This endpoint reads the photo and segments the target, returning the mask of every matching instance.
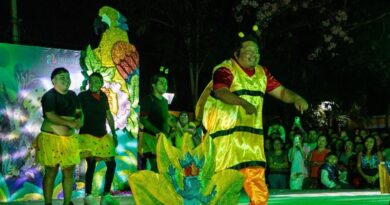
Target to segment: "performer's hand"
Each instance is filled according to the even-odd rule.
[[[247,115],[248,114],[253,114],[255,113],[256,115],[256,111],[257,111],[255,107],[256,106],[254,106],[250,103],[247,101],[243,99],[241,103],[241,105],[245,110]]]
[[[73,120],[68,123],[70,125],[68,125],[70,128],[79,129],[83,126],[83,121],[80,119],[75,119]]]
[[[300,97],[296,100],[295,99],[294,105],[295,107],[301,114],[308,109],[308,104],[305,99],[304,99]]]

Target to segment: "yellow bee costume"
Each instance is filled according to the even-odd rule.
[[[264,174],[265,170],[266,160],[263,143],[262,111],[264,95],[267,85],[267,79],[265,71],[260,65],[256,66],[254,75],[249,77],[235,60],[231,59],[225,61],[214,68],[213,72],[222,67],[229,69],[234,77],[229,91],[246,100],[257,108],[256,114],[248,115],[241,106],[227,104],[214,97],[212,92],[206,99],[207,92],[202,94],[200,101],[205,100],[203,112],[203,123],[209,136],[213,139],[216,149],[216,172],[230,168],[239,169],[245,176],[244,188],[251,199],[251,203],[256,204],[263,204],[256,201],[263,201],[265,205],[268,198],[268,191],[265,182],[265,178]],[[211,91],[212,82],[204,89]],[[201,101],[197,104],[203,104]]]

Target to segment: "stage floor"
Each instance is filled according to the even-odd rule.
[[[270,197],[268,205],[390,205],[390,194],[382,194],[377,190],[336,190],[332,191],[326,190],[303,190],[299,191],[281,190],[270,190]],[[120,200],[120,205],[133,205],[135,204],[131,195],[127,195],[123,196],[115,196],[116,199]],[[15,205],[43,205],[42,201],[29,201],[27,202],[18,202],[0,203],[0,204]],[[246,196],[245,192],[242,192],[239,205],[247,205],[249,201],[247,196]],[[73,199],[74,205],[83,205],[83,198]],[[62,200],[54,200],[52,205],[62,205]]]

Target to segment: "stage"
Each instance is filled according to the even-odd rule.
[[[390,194],[382,194],[377,190],[336,190],[332,191],[326,190],[303,190],[299,191],[281,190],[270,190],[270,197],[268,205],[390,205]],[[114,196],[119,200],[121,205],[133,205],[135,204],[131,195]],[[27,202],[20,202],[0,203],[0,204],[15,205],[22,205],[26,204],[31,205],[39,205],[43,204],[42,201],[29,201]],[[247,196],[246,196],[245,192],[242,192],[239,205],[247,205],[249,201]],[[74,205],[83,205],[83,198],[73,199]],[[53,200],[53,205],[62,205],[62,200]]]

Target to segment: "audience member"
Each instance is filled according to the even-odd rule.
[[[290,184],[290,189],[293,190],[301,190],[302,188],[303,183],[304,179],[308,177],[308,172],[307,168],[305,164],[309,151],[310,151],[308,147],[303,146],[302,140],[302,136],[300,134],[296,134],[294,138],[294,144],[292,148],[290,148],[288,156],[289,160],[291,163]]]
[[[367,136],[365,140],[363,151],[358,154],[357,165],[357,169],[362,178],[363,178],[362,183],[362,187],[365,188],[379,188],[379,174],[378,169],[379,163],[383,161],[383,157],[381,152],[377,150],[375,138],[370,136]]]
[[[344,143],[344,150],[345,151],[341,152],[339,159],[340,157],[340,162],[341,162],[343,166],[348,167],[349,159],[352,155],[357,154],[354,151],[354,146],[353,141],[349,140]]]
[[[269,183],[269,188],[274,189],[286,189],[288,188],[287,179],[288,181],[289,165],[287,153],[281,148],[283,148],[283,144],[281,139],[274,139],[273,142],[273,150],[269,155],[268,157],[269,171],[268,179]]]
[[[338,169],[337,165],[338,159],[336,153],[330,152],[329,152],[326,157],[326,163],[322,165],[320,169],[320,173],[321,177],[320,178],[320,182],[321,188],[335,189],[344,188],[351,188],[348,184],[347,179],[346,172],[342,172]]]
[[[322,135],[320,136],[319,136],[316,149],[311,152],[308,159],[310,167],[310,183],[306,185],[310,188],[317,188],[318,186],[317,184],[319,180],[318,181],[319,175],[319,168],[325,163],[325,159],[330,150],[326,148],[327,144],[327,140],[326,136]]]

